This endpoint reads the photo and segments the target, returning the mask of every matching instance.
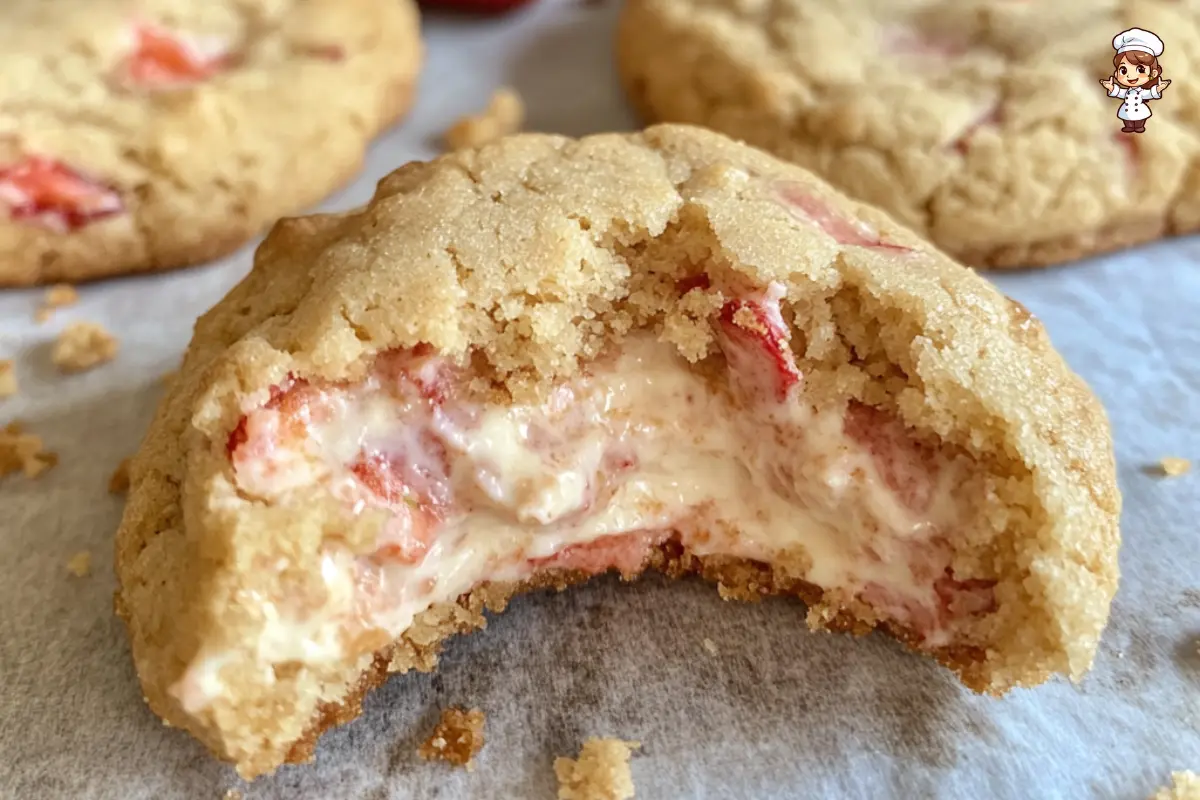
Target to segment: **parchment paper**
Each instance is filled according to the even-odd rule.
[[[158,376],[176,366],[196,318],[249,269],[251,249],[203,269],[84,287],[81,302],[40,326],[32,321],[41,292],[0,292],[0,357],[16,357],[23,391],[0,404],[0,424],[20,417],[62,457],[60,465],[35,482],[14,475],[0,484],[0,796],[18,798],[216,798],[236,786],[250,798],[552,798],[554,756],[574,753],[587,735],[613,735],[645,743],[633,766],[639,798],[1145,798],[1177,768],[1200,769],[1200,535],[1200,473],[1166,481],[1145,471],[1166,454],[1200,458],[1200,241],[1187,238],[1060,269],[998,277],[997,282],[1045,321],[1057,346],[1104,400],[1114,423],[1125,504],[1122,584],[1094,671],[1080,687],[1058,682],[996,700],[972,696],[943,670],[883,639],[807,634],[800,604],[783,600],[752,605],[722,602],[709,584],[648,579],[629,586],[607,578],[563,594],[520,598],[484,632],[452,643],[437,674],[399,677],[369,699],[362,719],[323,738],[316,762],[246,786],[186,734],[165,728],[142,703],[120,624],[112,617],[112,538],[122,504],[105,490],[112,469],[136,448],[162,391]],[[435,137],[460,115],[483,107],[495,85],[516,86],[529,104],[531,129],[580,133],[635,127],[614,79],[610,53],[615,3],[603,5],[548,1],[503,20],[432,19],[426,22],[429,56],[419,101],[408,122],[378,142],[360,179],[325,205],[339,209],[367,200],[375,181],[402,162],[436,153]],[[443,706],[480,706],[487,714],[487,743],[472,774],[422,762],[414,753]],[[49,364],[49,342],[71,320],[99,321],[121,336],[120,358],[87,374],[61,378]],[[93,574],[79,580],[65,565],[81,549],[93,554]]]

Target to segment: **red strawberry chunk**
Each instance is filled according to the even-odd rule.
[[[893,55],[911,57],[922,57],[945,61],[961,57],[971,50],[971,42],[963,37],[940,32],[926,31],[907,26],[899,26],[886,29],[882,36],[885,51]]]
[[[436,405],[444,403],[449,395],[454,375],[453,367],[435,353],[431,345],[421,344],[413,348],[392,350],[382,354],[377,358],[375,366],[377,373],[391,392],[401,398],[414,392],[420,397]]]
[[[614,568],[626,575],[635,574],[644,566],[653,547],[664,540],[670,534],[663,532],[635,532],[604,537],[594,541],[569,546],[549,557],[530,559],[530,564],[538,568],[575,570],[591,574],[598,574]]]
[[[676,283],[676,289],[681,296],[695,289],[707,290],[711,284],[709,277],[706,273],[699,273],[694,275],[689,276],[679,279]]]
[[[998,126],[1003,121],[1000,104],[993,104],[984,110],[961,131],[950,143],[950,147],[961,154],[965,154],[969,148],[970,141],[980,129]]]
[[[779,302],[785,291],[781,284],[773,283],[764,291],[744,298],[731,300],[722,308],[718,320],[718,342],[729,366],[732,381],[752,399],[784,403],[801,382],[801,375],[788,344],[790,333],[781,315]]]
[[[911,252],[911,248],[900,245],[882,242],[877,232],[868,224],[860,220],[850,220],[841,215],[826,202],[800,183],[793,181],[780,181],[776,187],[778,196],[789,210],[799,219],[817,226],[839,244],[888,250],[900,253]]]
[[[420,505],[408,506],[402,504],[393,508],[393,516],[385,525],[381,534],[376,543],[377,548],[373,556],[377,561],[389,561],[410,564],[419,563],[425,557],[436,538],[442,519],[429,507]]]
[[[135,47],[123,66],[124,77],[132,85],[150,89],[171,88],[200,82],[214,75],[229,63],[228,54],[223,45],[210,40],[188,39],[157,26],[141,25],[134,30],[136,41]]]
[[[11,219],[31,223],[64,233],[76,230],[92,222],[124,212],[124,205],[117,191],[52,159],[34,155],[19,163],[0,168],[0,203],[7,205]]]
[[[997,605],[994,590],[997,581],[977,579],[958,580],[954,578],[952,569],[947,568],[943,576],[935,582],[934,588],[941,604],[941,616],[945,620],[985,614],[995,612]]]
[[[1113,136],[1113,141],[1118,145],[1124,171],[1124,175],[1127,185],[1132,185],[1137,178],[1140,168],[1140,153],[1138,147],[1137,134],[1117,132]]]
[[[379,540],[375,557],[407,563],[416,563],[423,559],[436,536],[450,502],[449,466],[445,447],[430,432],[424,432],[411,452],[399,452],[387,454],[363,452],[349,468],[360,484],[393,512]]]
[[[426,429],[403,443],[397,443],[387,453],[363,452],[350,468],[359,481],[375,495],[390,505],[402,504],[423,506],[438,510],[448,505],[451,499],[449,458],[444,443],[431,431]]]
[[[346,57],[346,53],[345,48],[340,45],[334,44],[309,44],[301,47],[299,51],[302,54],[313,58],[333,62],[338,62],[343,61]]]
[[[905,626],[923,639],[938,628],[938,620],[933,611],[918,601],[876,582],[869,582],[859,594],[859,598],[870,606],[881,615],[888,617]]]
[[[918,513],[927,509],[932,501],[939,465],[934,452],[911,437],[900,420],[886,412],[852,400],[847,409],[844,425],[845,433],[869,452],[874,460],[877,471],[886,486],[892,490],[903,505]]]

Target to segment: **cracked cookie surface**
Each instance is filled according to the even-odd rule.
[[[421,57],[417,12],[409,0],[225,0],[203,3],[156,0],[12,0],[0,14],[0,212],[0,286],[84,280],[118,274],[168,269],[210,260],[234,250],[275,219],[315,203],[355,174],[370,138],[406,111]]]
[[[321,731],[357,717],[364,693],[392,674],[434,668],[442,641],[480,627],[518,591],[567,585],[613,568],[630,578],[647,568],[712,579],[727,599],[794,594],[809,604],[809,627],[863,633],[879,627],[952,669],[974,690],[994,693],[1088,670],[1117,584],[1120,503],[1105,412],[1028,311],[872,207],[851,201],[805,170],[697,127],[657,126],[640,133],[571,138],[530,134],[402,167],[381,181],[370,204],[351,212],[281,220],[259,249],[252,273],[199,321],[185,361],[130,468],[130,496],[116,541],[117,599],[150,708],[252,777],[310,757]],[[854,529],[833,539],[807,514],[832,503],[828,525]],[[750,426],[707,446],[735,418]],[[863,550],[845,556],[842,541],[864,539]],[[714,472],[687,472],[704,458]],[[810,538],[777,543],[802,528]]]
[[[1044,266],[1200,228],[1200,84],[1192,78],[1200,58],[1200,17],[1193,6],[1177,2],[1084,3],[921,0],[855,2],[851,0],[627,0],[618,35],[618,64],[631,101],[651,120],[705,125],[805,166],[860,200],[876,204],[966,264],[987,269]],[[1121,135],[1115,102],[1097,82],[1112,75],[1112,37],[1133,26],[1160,32],[1167,46],[1160,63],[1171,89],[1153,104],[1154,118],[1144,135]]]

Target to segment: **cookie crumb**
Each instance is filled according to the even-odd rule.
[[[18,386],[15,368],[15,362],[11,360],[0,360],[0,398],[12,396],[16,394],[18,390]]]
[[[634,797],[635,793],[629,761],[632,750],[639,748],[641,743],[609,738],[592,737],[585,742],[577,760],[564,757],[556,758],[554,768],[559,783],[558,800],[627,800]]]
[[[86,577],[90,574],[91,564],[91,556],[89,552],[85,551],[81,551],[77,553],[68,561],[67,566],[68,571],[80,578]]]
[[[480,114],[461,118],[445,132],[444,137],[447,148],[454,150],[477,147],[519,131],[524,120],[524,105],[519,95],[510,89],[502,88],[494,92],[487,108]]]
[[[243,800],[243,795],[241,791],[237,789],[232,788],[225,791],[223,795],[223,800]]]
[[[57,284],[46,290],[43,301],[44,305],[51,308],[55,308],[73,305],[78,302],[79,296],[77,291],[73,285],[67,284]]]
[[[1175,457],[1165,457],[1160,460],[1160,469],[1165,476],[1172,477],[1176,477],[1181,476],[1189,472],[1191,468],[1191,462],[1187,459]]]
[[[108,485],[108,490],[110,494],[123,494],[128,491],[130,484],[129,470],[131,459],[127,458],[121,460],[111,476]]]
[[[76,322],[66,327],[55,342],[52,354],[52,361],[64,374],[84,371],[111,360],[116,356],[118,345],[116,338],[98,324],[87,322]]]
[[[719,651],[717,645],[711,639],[707,637],[703,639],[703,647],[712,655],[718,655]]]
[[[1150,800],[1200,800],[1200,776],[1190,770],[1172,773],[1172,786],[1160,789]]]
[[[43,442],[39,436],[24,433],[22,425],[18,422],[13,422],[0,431],[0,479],[14,472],[22,471],[28,478],[35,478],[58,463],[58,458],[56,454],[44,450]]]
[[[42,323],[46,321],[52,316],[55,309],[62,307],[73,305],[78,302],[79,296],[75,287],[69,284],[57,284],[47,289],[43,297],[42,306],[35,311],[35,321]]]
[[[425,760],[440,759],[453,765],[473,769],[472,760],[484,745],[483,729],[485,722],[485,715],[479,708],[466,711],[460,708],[451,707],[444,710],[438,723],[429,739],[419,748],[418,753]]]

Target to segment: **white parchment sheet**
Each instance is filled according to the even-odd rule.
[[[574,753],[587,735],[613,735],[645,743],[632,764],[639,798],[1145,798],[1176,769],[1200,769],[1200,471],[1168,481],[1146,471],[1165,455],[1200,458],[1200,240],[1184,238],[1073,266],[995,279],[1045,321],[1059,350],[1104,400],[1114,424],[1124,501],[1123,581],[1093,674],[1078,688],[1061,681],[996,700],[972,696],[942,669],[879,636],[862,639],[806,633],[801,604],[784,600],[751,605],[721,602],[711,585],[649,578],[630,586],[606,578],[562,594],[520,598],[484,632],[451,643],[438,673],[397,678],[369,699],[362,719],[323,738],[315,765],[288,768],[247,788],[184,733],[165,728],[143,705],[121,626],[111,613],[112,538],[122,504],[105,490],[112,469],[136,448],[162,392],[158,377],[176,366],[197,315],[217,301],[250,267],[251,248],[217,264],[178,273],[84,286],[81,302],[41,326],[32,322],[40,291],[0,292],[0,358],[16,357],[23,391],[0,403],[0,425],[19,417],[61,455],[61,464],[34,482],[15,475],[0,483],[0,796],[18,798],[212,798],[236,786],[249,798],[553,798],[553,757]],[[436,136],[460,115],[483,107],[495,85],[512,84],[528,102],[531,128],[575,134],[634,127],[615,80],[610,52],[616,5],[549,0],[503,20],[435,19],[425,23],[430,56],[411,119],[375,144],[365,173],[326,206],[340,209],[366,200],[376,180],[404,161],[436,153]],[[453,703],[485,709],[488,741],[472,774],[422,762],[415,753],[442,708]],[[99,321],[121,337],[118,360],[86,374],[62,378],[49,365],[49,343],[72,320]],[[80,549],[93,553],[93,573],[82,580],[68,574],[65,563]]]

